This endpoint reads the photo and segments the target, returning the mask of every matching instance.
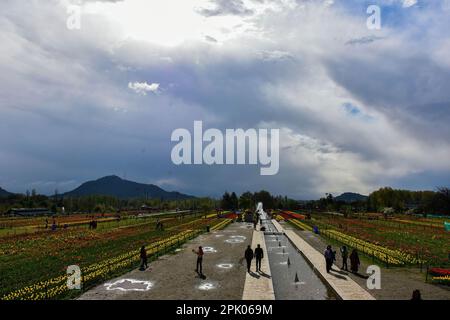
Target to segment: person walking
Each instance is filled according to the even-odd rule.
[[[140,255],[141,263],[140,270],[142,271],[148,268],[147,259],[147,253],[145,247],[146,246],[142,246],[140,250]]]
[[[197,251],[193,249],[192,252],[196,253],[197,255],[196,270],[195,270],[199,275],[203,275],[202,271],[202,267],[203,257],[204,254],[202,246],[199,246],[198,250]]]
[[[334,259],[334,254],[330,245],[328,245],[324,253],[325,260],[326,264],[326,269],[327,273],[329,273],[332,267],[332,266]]]
[[[348,267],[347,263],[348,257],[348,250],[346,246],[344,246],[346,245],[342,246],[340,250],[341,252],[343,264],[341,269],[347,271],[348,271]]]
[[[156,230],[161,230],[161,224],[163,223],[161,223],[159,218],[157,218],[156,223]]]
[[[261,271],[261,260],[263,259],[264,255],[263,250],[260,246],[260,244],[258,244],[256,249],[254,253],[256,261],[256,271],[259,272]]]
[[[350,256],[351,268],[351,272],[356,273],[358,273],[358,269],[360,264],[359,256],[356,249],[353,249],[353,250]]]
[[[252,250],[250,245],[248,245],[248,247],[245,252],[245,257],[247,264],[247,268],[249,274],[250,272],[251,262],[254,256],[253,250]]]

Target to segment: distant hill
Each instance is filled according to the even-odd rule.
[[[152,184],[144,184],[126,180],[114,175],[101,178],[97,180],[89,181],[84,183],[77,188],[64,194],[64,196],[76,197],[94,195],[103,195],[112,196],[123,199],[138,198],[143,198],[147,197],[151,199],[161,198],[165,200],[179,200],[193,198],[193,196],[188,195],[177,192],[168,192],[157,186]]]
[[[5,190],[0,187],[0,197],[7,197],[13,195],[13,193],[11,193]]]
[[[342,194],[341,195],[334,198],[335,201],[337,201],[349,203],[360,201],[364,201],[368,199],[368,196],[363,195],[356,193],[347,192]]]

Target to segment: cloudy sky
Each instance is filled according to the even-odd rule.
[[[218,196],[224,191],[268,190],[300,199],[316,198],[327,192],[337,194],[346,191],[366,193],[383,186],[414,189],[430,189],[450,184],[450,0],[175,0],[2,0],[0,4],[0,187],[17,193],[34,188],[41,193],[66,192],[85,181],[112,174],[145,183],[155,183],[168,190],[177,190],[195,195]],[[175,166],[171,161],[171,132],[179,127],[193,130],[193,120],[202,120],[205,128],[280,128],[280,170],[276,176],[260,176],[259,166]],[[381,30],[367,28],[367,9],[372,3],[381,7]],[[74,7],[81,11],[80,29],[67,28],[72,21]]]

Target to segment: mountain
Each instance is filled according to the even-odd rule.
[[[14,194],[12,193],[11,193],[5,190],[0,187],[0,197],[7,197],[9,196]]]
[[[341,195],[334,198],[335,201],[337,201],[349,203],[360,201],[364,201],[367,200],[368,197],[367,196],[356,193],[347,192],[342,194]]]
[[[75,197],[93,195],[105,195],[112,196],[123,199],[138,198],[147,198],[152,199],[161,198],[165,200],[177,200],[193,198],[195,197],[177,192],[168,192],[157,186],[152,184],[144,184],[126,180],[114,175],[101,178],[97,180],[89,181],[84,183],[77,188],[64,194],[64,196]]]

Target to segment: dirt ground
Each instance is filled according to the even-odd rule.
[[[360,275],[355,275],[349,272],[351,278],[364,288],[367,288],[366,283],[367,280],[365,272],[368,266],[374,264],[379,266],[381,270],[381,290],[367,290],[378,300],[407,300],[411,299],[413,291],[417,289],[421,291],[422,299],[427,300],[450,300],[450,288],[431,284],[425,282],[425,270],[422,274],[419,268],[414,267],[410,268],[387,268],[379,262],[372,262],[370,258],[365,258],[360,254],[361,265],[359,271]],[[284,228],[293,230],[318,251],[323,252],[328,244],[323,238],[309,231],[302,231],[293,227],[288,223],[282,223]],[[337,252],[335,265],[342,267],[342,258],[339,251],[339,247],[333,246],[333,250]],[[350,269],[350,261],[348,261],[348,266]]]
[[[232,223],[226,229],[199,236],[183,245],[176,253],[163,256],[150,264],[146,271],[134,270],[120,277],[111,280],[84,293],[79,299],[84,300],[118,300],[122,299],[131,300],[185,300],[189,299],[196,300],[208,299],[217,300],[223,299],[236,300],[242,299],[246,272],[243,259],[245,249],[252,241],[253,225],[245,223]],[[204,247],[205,253],[203,260],[203,273],[206,278],[200,278],[195,271],[196,263],[196,256],[191,249],[197,249],[200,245]]]

